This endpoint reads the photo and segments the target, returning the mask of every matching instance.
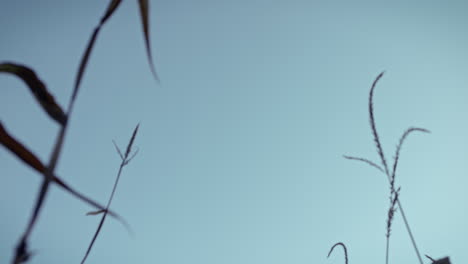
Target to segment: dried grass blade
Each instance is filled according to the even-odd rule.
[[[30,151],[21,143],[11,136],[10,136],[6,130],[3,126],[0,121],[0,143],[3,145],[20,159],[28,165],[42,174],[45,170],[45,167],[41,161]]]
[[[34,96],[41,106],[51,118],[63,126],[67,121],[67,117],[62,109],[55,100],[53,96],[48,91],[44,83],[39,79],[34,71],[26,66],[13,63],[5,62],[0,64],[0,72],[8,73],[13,74],[24,81],[27,85]]]
[[[153,75],[157,82],[158,80],[159,82],[159,78],[157,74],[152,56],[150,41],[149,17],[149,1],[147,0],[139,0],[138,3],[139,3],[139,7],[142,26],[145,40],[145,44],[146,48],[148,61]]]

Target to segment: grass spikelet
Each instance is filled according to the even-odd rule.
[[[389,258],[389,252],[390,238],[392,222],[394,218],[394,215],[397,210],[397,207],[396,207],[400,190],[400,188],[397,188],[399,189],[395,191],[395,189],[393,185],[391,185],[390,189],[390,197],[389,195],[390,204],[387,215],[387,222],[386,243],[386,264],[388,264]]]
[[[368,101],[369,109],[369,119],[373,136],[375,144],[376,144],[378,154],[380,158],[384,169],[387,175],[389,175],[389,172],[387,164],[383,150],[379,137],[376,127],[374,114],[373,107],[373,96],[374,90],[378,81],[380,80],[384,73],[385,72],[381,72],[376,78],[373,83],[369,94],[369,103]]]

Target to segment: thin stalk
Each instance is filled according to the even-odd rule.
[[[415,240],[405,214],[400,201],[399,197],[398,196],[397,203],[399,208],[403,219],[408,233],[412,242],[412,244],[419,260],[420,264],[423,264],[423,262]]]

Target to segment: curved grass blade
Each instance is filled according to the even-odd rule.
[[[391,178],[393,182],[394,181],[396,173],[396,170],[400,154],[401,149],[404,142],[404,141],[410,133],[418,131],[421,132],[426,133],[430,133],[430,131],[424,128],[410,127],[404,132],[400,139],[396,149],[396,153],[395,153],[393,166]]]
[[[145,44],[146,48],[147,56],[151,71],[155,79],[159,82],[159,78],[157,74],[152,56],[150,41],[149,17],[149,1],[147,0],[139,0],[138,3],[139,3],[139,7],[142,26],[143,31],[145,40]]]
[[[368,164],[369,165],[375,168],[376,168],[383,173],[385,173],[383,169],[380,166],[373,162],[367,159],[363,158],[355,157],[351,156],[343,155],[344,158],[351,160],[361,161]]]
[[[92,239],[83,258],[81,262],[81,264],[85,263],[86,260],[101,230],[105,220],[108,212],[107,211],[110,206],[112,201],[122,172],[124,167],[128,164],[131,151],[132,151],[132,147],[137,134],[139,127],[139,123],[135,128],[133,132],[132,136],[127,146],[126,151],[120,165],[114,185],[106,207],[103,213],[102,217],[95,233],[94,234]],[[102,212],[100,212],[90,212],[93,214],[98,214]]]
[[[48,92],[46,87],[44,83],[38,78],[35,72],[31,69],[23,65],[8,62],[0,64],[0,72],[10,73],[15,75],[26,83],[32,93],[41,106],[47,113],[51,118],[63,126],[67,121],[67,117],[61,107],[57,103],[52,95]]]
[[[72,95],[70,104],[73,104],[76,98],[83,76],[91,53],[98,35],[102,27],[105,23],[112,15],[119,6],[122,0],[112,0],[103,16],[102,17],[99,23],[95,28],[93,33],[87,45],[85,52],[82,57],[77,74]]]
[[[345,264],[348,264],[348,258],[347,249],[344,243],[340,242],[339,242],[335,244],[334,244],[330,250],[327,256],[327,258],[330,256],[335,247],[339,245],[340,246],[344,249],[345,260]]]

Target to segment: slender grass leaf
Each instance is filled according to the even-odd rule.
[[[121,2],[121,0],[112,0],[110,4],[109,4],[107,9],[104,15],[101,19],[100,23],[102,24],[106,22],[106,20],[110,18],[115,11],[119,6]]]
[[[139,3],[139,7],[142,26],[143,31],[144,35],[146,49],[148,61],[153,75],[157,82],[158,80],[159,82],[159,78],[156,71],[152,55],[151,47],[150,43],[150,39],[149,18],[149,1],[147,0],[139,0],[138,3]]]
[[[5,62],[0,64],[0,72],[10,73],[15,75],[26,83],[32,93],[38,102],[51,118],[63,126],[67,121],[67,117],[61,107],[57,103],[52,95],[48,92],[46,87],[44,83],[39,79],[34,71],[26,66],[13,63]]]
[[[394,181],[396,173],[397,166],[400,154],[401,149],[404,142],[407,137],[410,133],[418,131],[421,132],[426,133],[430,133],[430,131],[424,128],[410,127],[404,132],[400,139],[398,144],[396,148],[396,153],[395,153],[391,179]]]
[[[366,163],[371,166],[376,168],[382,172],[385,173],[383,169],[380,166],[373,162],[367,159],[363,158],[355,157],[351,156],[343,155],[344,158],[351,160],[361,161]]]
[[[104,24],[112,15],[119,6],[122,0],[112,0],[109,5],[105,13],[100,20],[99,24],[95,28],[93,33],[91,36],[81,60],[78,71],[76,76],[75,83],[73,91],[71,98],[71,104],[73,104],[75,100],[86,68],[88,61],[96,40],[101,28]]]

